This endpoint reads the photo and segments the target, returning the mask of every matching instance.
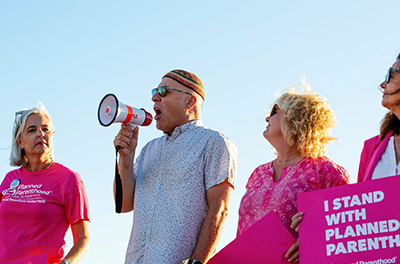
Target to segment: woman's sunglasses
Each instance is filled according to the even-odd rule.
[[[391,72],[395,72],[400,73],[400,70],[393,68],[389,68],[385,79],[386,83],[389,83],[391,74]]]
[[[152,96],[154,96],[158,91],[158,94],[161,96],[159,97],[164,97],[168,94],[168,90],[172,90],[180,92],[185,93],[192,96],[192,94],[184,91],[180,90],[167,86],[163,86],[156,88],[152,89],[151,94],[152,92]]]
[[[277,113],[277,109],[279,108],[277,104],[274,104],[274,105],[270,113],[270,117],[271,117]]]

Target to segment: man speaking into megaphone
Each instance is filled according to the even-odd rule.
[[[236,177],[237,165],[237,151],[230,139],[220,132],[204,127],[201,120],[201,112],[205,94],[203,84],[195,74],[182,70],[172,70],[163,76],[160,84],[151,91],[156,125],[157,129],[162,131],[164,135],[149,142],[143,147],[133,166],[138,139],[139,127],[134,128],[128,124],[122,124],[121,129],[115,138],[113,145],[122,147],[119,151],[120,156],[118,166],[123,188],[122,213],[134,210],[133,226],[126,256],[126,263],[206,263],[214,252],[221,235]]]

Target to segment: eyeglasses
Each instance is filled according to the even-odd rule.
[[[277,104],[274,104],[274,105],[270,113],[270,117],[271,117],[277,113],[277,109],[279,108]]]
[[[385,79],[386,83],[389,83],[390,79],[391,72],[395,72],[400,73],[400,70],[393,68],[389,68]]]
[[[189,95],[193,96],[192,94],[184,91],[180,90],[167,86],[160,86],[162,87],[154,88],[151,92],[153,97],[158,91],[158,95],[159,93],[160,97],[164,97],[168,94],[168,90],[172,90],[188,94]]]

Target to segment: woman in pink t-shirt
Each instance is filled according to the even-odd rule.
[[[89,207],[87,194],[82,180],[78,174],[58,163],[54,162],[53,145],[52,141],[54,130],[49,114],[40,102],[37,107],[17,112],[14,123],[10,164],[21,167],[8,173],[0,186],[0,263],[13,261],[34,256],[47,259],[47,264],[64,263],[76,264],[89,249]],[[72,231],[74,242],[73,246],[66,256],[64,256],[65,243],[64,238],[69,226]]]
[[[256,168],[250,177],[246,186],[247,191],[242,199],[239,210],[238,236],[267,214],[273,212],[277,215],[296,240],[299,234],[290,228],[292,217],[298,212],[296,194],[320,189],[327,188],[349,183],[349,176],[344,168],[334,163],[328,158],[323,156],[326,151],[326,145],[335,138],[329,135],[336,122],[332,111],[325,100],[319,95],[312,92],[307,85],[303,84],[306,88],[303,94],[296,92],[293,88],[284,93],[278,98],[266,120],[268,124],[263,135],[276,150],[277,158]],[[298,242],[288,250],[286,256],[289,262],[299,262]]]

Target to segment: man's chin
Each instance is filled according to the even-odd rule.
[[[156,122],[156,129],[161,131],[164,132],[168,132],[164,130],[167,130],[160,124],[158,123],[160,122]]]

